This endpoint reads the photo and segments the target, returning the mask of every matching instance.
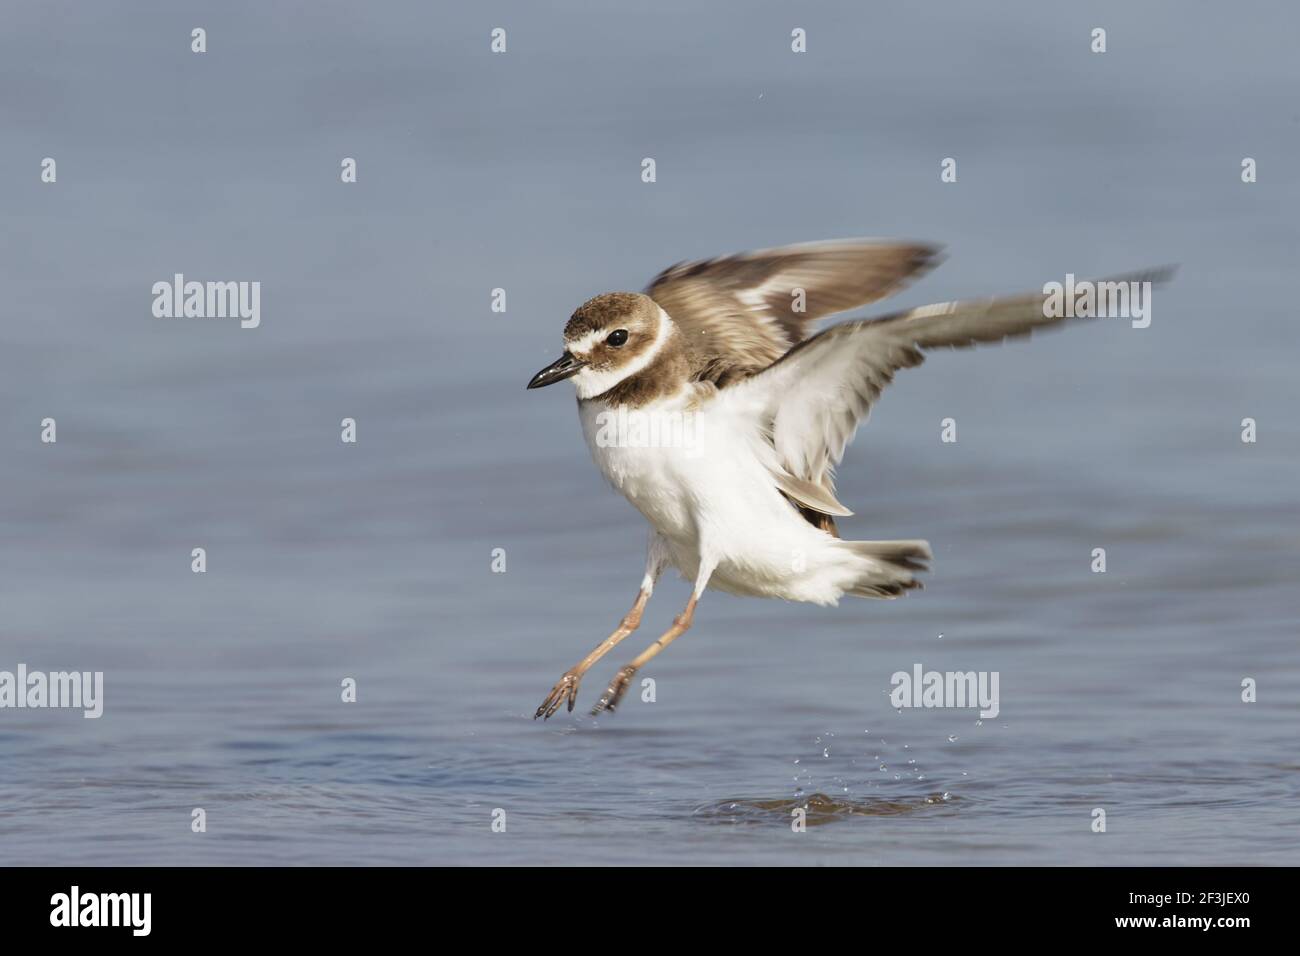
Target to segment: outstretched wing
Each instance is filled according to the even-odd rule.
[[[696,365],[696,377],[722,386],[765,369],[805,338],[807,326],[814,320],[878,300],[898,290],[907,279],[936,263],[937,247],[921,244],[852,239],[793,245],[674,265],[655,278],[645,292],[666,311],[685,336]]]
[[[769,467],[778,486],[812,510],[830,514],[850,514],[833,497],[833,470],[858,427],[896,371],[921,364],[926,349],[959,348],[1024,336],[1062,321],[1062,317],[1045,315],[1046,296],[1041,292],[1018,296],[932,305],[875,319],[840,323],[801,343],[770,367],[721,393],[720,399],[735,403],[739,412],[758,416],[760,430],[770,437],[775,456]],[[1173,269],[1159,269],[1111,278],[1107,282],[1161,282],[1171,277]],[[809,483],[814,493],[799,493]]]

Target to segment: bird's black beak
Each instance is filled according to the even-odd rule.
[[[534,375],[527,385],[527,390],[547,386],[571,377],[579,372],[588,363],[578,360],[566,350],[559,359]]]

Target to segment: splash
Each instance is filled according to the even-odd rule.
[[[854,817],[895,816],[952,806],[958,799],[945,792],[936,792],[927,795],[904,799],[866,798],[856,799],[836,798],[818,792],[807,796],[766,799],[748,798],[721,801],[696,808],[694,815],[714,822],[731,823],[765,823],[774,822],[788,825],[794,810],[804,809],[808,826],[818,826]]]

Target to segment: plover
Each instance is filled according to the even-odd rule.
[[[918,587],[932,553],[925,540],[849,541],[840,538],[834,519],[852,514],[836,497],[833,473],[856,429],[896,371],[921,364],[926,350],[1001,341],[1062,320],[1046,315],[1043,293],[942,304],[838,324],[808,338],[813,321],[881,299],[936,264],[938,248],[925,244],[854,239],[800,244],[671,266],[643,291],[599,294],[576,309],[564,329],[564,354],[529,380],[529,390],[573,379],[584,435],[600,471],[651,524],[645,571],[634,604],[611,634],[561,677],[534,715],[549,719],[565,700],[571,712],[585,672],[636,629],[660,574],[670,564],[694,584],[689,600],[668,630],[615,675],[591,713],[614,710],[637,671],[688,629],[705,589],[833,606],[843,596],[892,599]]]

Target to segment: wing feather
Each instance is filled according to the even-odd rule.
[[[959,348],[1024,336],[1062,322],[1062,317],[1046,315],[1045,295],[1040,292],[1016,296],[933,305],[872,319],[841,323],[799,344],[768,368],[721,392],[719,397],[758,417],[758,428],[769,437],[776,456],[770,467],[775,483],[788,493],[789,475],[824,488],[834,502],[833,470],[856,431],[896,372],[923,363],[926,349]],[[1109,282],[1163,282],[1171,276],[1173,269],[1157,269],[1101,280]],[[807,496],[795,495],[804,505],[836,515]]]
[[[869,303],[896,292],[908,279],[937,263],[937,248],[926,244],[853,239],[799,244],[674,265],[655,278],[645,292],[663,308],[683,332],[694,361],[695,377],[723,386],[763,370],[804,339],[811,321]]]

